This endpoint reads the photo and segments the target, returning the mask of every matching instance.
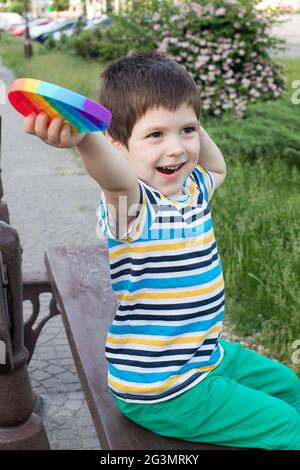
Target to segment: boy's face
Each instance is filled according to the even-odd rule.
[[[174,112],[165,109],[161,107],[146,111],[145,115],[137,121],[133,128],[131,136],[128,143],[128,149],[123,145],[118,142],[113,142],[110,137],[110,141],[124,154],[131,164],[138,178],[159,191],[166,196],[181,194],[183,184],[188,175],[192,173],[198,161],[200,150],[199,122],[193,109],[185,104],[183,104]],[[162,167],[170,166],[175,167],[181,166],[171,173]]]

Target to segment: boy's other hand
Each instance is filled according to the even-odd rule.
[[[49,145],[60,148],[71,148],[79,144],[85,137],[87,133],[85,132],[72,132],[70,125],[64,123],[64,119],[59,116],[52,118],[49,125],[49,118],[45,112],[42,112],[37,115],[31,114],[24,119],[23,130],[29,134],[38,136],[42,140]]]

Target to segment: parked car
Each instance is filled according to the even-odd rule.
[[[30,30],[30,34],[31,38],[35,39],[35,37],[47,31],[53,26],[57,24],[57,20],[51,20],[50,22],[45,25],[36,25],[31,27]],[[60,22],[62,21],[61,19]]]
[[[35,40],[41,43],[44,43],[54,32],[68,29],[75,25],[76,24],[76,20],[64,20],[60,19],[60,21],[56,20],[55,21],[53,25],[53,23],[49,24],[49,27],[44,29],[43,32],[39,32],[38,34],[32,34],[31,37]],[[47,24],[46,27],[48,26]]]
[[[96,27],[94,26],[103,25],[108,25],[112,23],[112,19],[109,17],[103,17],[99,18],[96,18],[88,21],[86,27],[85,25],[84,30],[90,29]]]
[[[30,30],[34,27],[48,24],[51,22],[51,19],[47,17],[41,17],[43,18],[38,18],[30,21],[28,22]],[[24,22],[23,24],[17,25],[11,33],[14,36],[21,36],[24,34],[26,27],[26,23]]]
[[[96,18],[98,19],[84,21],[83,31],[84,30],[85,30],[93,28],[97,26],[107,25],[111,23],[112,22],[111,18]],[[73,27],[54,32],[51,36],[55,41],[59,41],[61,39],[62,35],[70,36],[74,34],[76,30],[76,25],[73,26]]]
[[[0,31],[4,31],[4,32],[8,31],[9,28],[14,25],[18,25],[24,22],[24,19],[20,14],[12,12],[0,12]]]
[[[63,35],[67,36],[71,36],[76,32],[77,20],[74,25],[70,27],[64,28],[58,31],[56,31],[50,35],[53,40],[58,41],[62,38]],[[84,19],[81,19],[81,20],[83,27],[84,28],[88,21]]]

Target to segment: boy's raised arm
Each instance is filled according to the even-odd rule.
[[[215,184],[215,190],[222,184],[225,179],[227,171],[225,161],[222,154],[220,150],[217,146],[209,136],[202,126],[200,128],[200,153],[199,157],[198,162],[201,166],[212,173],[214,178]]]
[[[89,175],[93,177],[98,183],[102,189],[111,212],[109,217],[111,226],[112,227],[116,237],[120,237],[127,232],[130,223],[135,217],[137,211],[140,194],[137,176],[136,176],[129,163],[119,150],[117,150],[101,132],[96,133],[88,133],[84,139],[77,145],[81,158]],[[126,200],[125,207],[120,207],[119,196],[125,196]]]
[[[95,179],[104,191],[121,192],[133,186],[136,182],[137,178],[132,168],[129,163],[119,150],[116,149],[101,132],[94,132],[92,133],[88,133],[84,139],[77,145],[81,158],[89,175]]]
[[[64,125],[64,120],[59,116],[50,121],[46,113],[42,112],[36,116],[32,115],[27,116],[24,121],[24,131],[32,135],[36,135],[47,144],[59,148],[70,148],[77,146],[81,158],[89,175],[96,180],[102,189],[115,194],[126,191],[137,185],[137,178],[133,170],[125,156],[108,141],[101,132],[85,133],[76,132],[72,133],[69,125]]]
[[[59,148],[70,148],[77,146],[81,158],[88,174],[97,181],[104,193],[107,201],[113,214],[113,219],[111,222],[114,227],[118,237],[125,233],[131,221],[134,219],[137,212],[140,195],[138,180],[132,168],[126,158],[101,132],[86,133],[72,132],[70,126],[66,125],[61,117],[57,117],[51,120],[48,126],[48,118],[46,113],[41,113],[36,116],[31,114],[25,118],[24,125],[24,131],[32,135],[36,135],[49,145]],[[119,196],[125,196],[127,202],[126,207],[120,209]]]

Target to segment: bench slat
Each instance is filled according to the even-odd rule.
[[[82,248],[62,246],[48,249],[45,254],[45,262],[48,274],[63,320],[70,346],[85,395],[95,426],[102,449],[139,450],[182,450],[189,449],[228,450],[233,448],[206,444],[194,443],[171,438],[161,437],[137,425],[122,415],[118,409],[107,387],[107,364],[104,353],[107,331],[117,309],[117,303],[111,286],[108,259],[108,251],[106,245],[102,244]]]

